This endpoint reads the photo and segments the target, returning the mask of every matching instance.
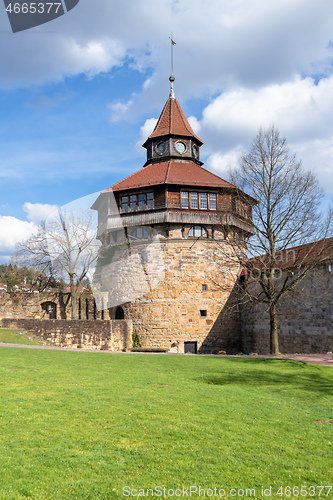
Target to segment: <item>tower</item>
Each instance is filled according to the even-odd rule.
[[[244,238],[252,234],[251,219],[251,209],[254,200],[243,192],[241,198],[236,187],[201,166],[200,152],[203,142],[193,131],[174,95],[173,85],[174,77],[170,76],[171,92],[155,127],[143,145],[147,151],[147,159],[142,168],[101,193],[92,208],[98,210],[99,218],[98,236],[102,243],[100,258],[96,273],[104,306],[109,309],[111,319],[122,318],[131,319],[145,347],[163,347],[180,352],[197,352],[238,351],[239,336],[235,325],[236,317],[224,314],[239,269],[230,256],[230,238]]]

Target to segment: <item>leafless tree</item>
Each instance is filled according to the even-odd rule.
[[[72,319],[77,319],[78,315],[77,306],[77,300],[81,283],[88,275],[98,256],[99,243],[96,239],[95,225],[91,212],[75,212],[67,213],[59,208],[58,213],[50,216],[41,226],[37,234],[33,236],[18,246],[17,258],[26,265],[42,270],[47,270],[55,278],[62,278],[69,283],[72,302]]]
[[[252,144],[250,151],[243,155],[238,169],[231,172],[231,180],[238,188],[238,199],[240,203],[248,204],[249,199],[245,197],[244,191],[258,201],[253,207],[252,219],[254,234],[251,238],[229,238],[230,244],[233,248],[234,259],[241,265],[248,284],[242,291],[244,299],[254,302],[267,303],[270,319],[270,348],[272,355],[279,352],[277,308],[278,302],[295,288],[312,269],[333,256],[332,239],[328,239],[332,229],[332,214],[323,215],[321,207],[323,193],[314,174],[303,169],[301,162],[289,150],[286,141],[275,127],[273,126],[265,130],[260,129]]]

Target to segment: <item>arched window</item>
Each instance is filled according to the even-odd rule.
[[[115,315],[115,319],[118,320],[123,320],[124,318],[124,311],[122,307],[118,307],[116,310]]]
[[[132,237],[136,239],[148,239],[149,235],[148,236],[148,232],[145,228],[141,227],[139,227],[135,229],[132,234]]]
[[[207,230],[202,226],[192,226],[189,231],[189,237],[197,237],[195,238],[203,237],[207,238],[208,236]]]

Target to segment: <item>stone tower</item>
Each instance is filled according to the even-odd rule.
[[[102,243],[101,251],[96,273],[101,309],[108,309],[111,319],[132,319],[134,328],[140,335],[144,347],[163,347],[180,352],[215,352],[222,350],[237,352],[239,343],[239,334],[236,315],[226,314],[228,301],[239,270],[230,256],[230,239],[243,238],[252,234],[251,221],[251,210],[254,200],[243,193],[241,197],[235,186],[203,168],[200,159],[200,149],[204,142],[194,133],[173,93],[173,77],[171,77],[171,92],[154,130],[143,145],[147,150],[147,161],[141,169],[102,192],[92,207],[99,213],[98,236]]]

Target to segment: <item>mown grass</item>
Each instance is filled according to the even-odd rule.
[[[44,345],[47,343],[27,332],[21,331],[20,330],[0,328],[0,343],[16,344],[33,345]]]
[[[314,422],[333,420],[333,368],[286,360],[131,354],[115,354],[35,350],[1,347],[0,353],[0,499],[112,499],[125,498],[123,488],[144,489],[160,486],[173,489],[194,484],[203,488],[256,488],[256,498],[261,498],[261,487],[272,487],[272,498],[287,498],[275,495],[279,486],[324,485],[332,484],[333,426]]]

